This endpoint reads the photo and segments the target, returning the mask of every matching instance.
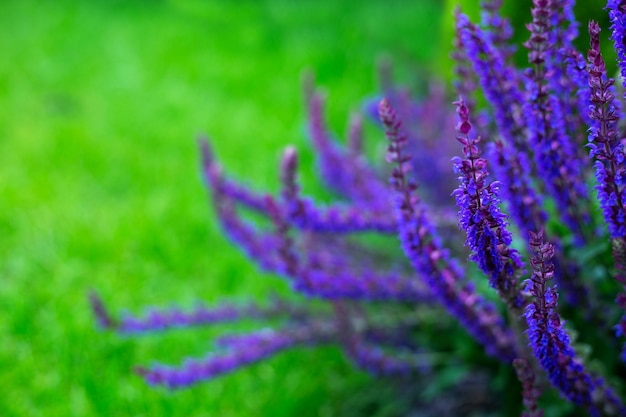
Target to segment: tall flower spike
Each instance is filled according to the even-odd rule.
[[[565,125],[558,128],[567,132],[568,140],[564,142],[570,159],[575,160],[578,165],[583,165],[587,158],[582,145],[586,143],[587,131],[589,124],[588,114],[589,100],[589,89],[585,58],[575,47],[573,42],[578,36],[578,23],[574,14],[575,0],[554,0],[554,13],[552,13],[550,38],[554,46],[554,58],[547,62],[551,92],[551,98],[559,104],[555,108],[560,108],[558,117]]]
[[[271,235],[262,233],[250,223],[241,219],[237,212],[236,203],[266,215],[266,196],[254,195],[255,202],[251,205],[239,199],[237,193],[229,192],[228,182],[224,177],[207,142],[201,140],[202,169],[206,185],[211,189],[213,196],[213,203],[219,222],[227,237],[241,248],[249,258],[266,270],[273,271],[279,267],[278,260],[271,249],[276,247],[277,243],[275,238]]]
[[[364,232],[397,233],[397,226],[393,216],[375,211],[372,207],[361,204],[337,204],[319,208],[311,199],[306,199],[300,196],[299,187],[296,176],[298,162],[296,149],[288,146],[283,155],[280,174],[282,186],[281,196],[282,202],[286,209],[287,219],[293,225],[301,229],[319,232],[346,233]]]
[[[460,281],[461,272],[453,261],[442,247],[416,193],[417,186],[410,178],[408,174],[411,169],[410,158],[405,152],[407,139],[400,120],[388,101],[384,99],[379,106],[380,118],[386,128],[386,135],[389,142],[387,156],[387,160],[394,165],[390,181],[397,194],[396,209],[401,243],[405,253],[417,271],[422,273],[433,294],[448,311],[459,320],[474,337],[485,346],[488,353],[497,357],[509,363],[517,356],[511,331],[505,327],[503,320],[491,305],[487,303],[469,286],[461,288]]]
[[[216,324],[227,323],[249,319],[257,320],[278,317],[305,317],[307,313],[302,307],[280,299],[274,299],[270,304],[265,306],[254,303],[248,303],[240,305],[230,303],[226,303],[213,307],[208,307],[200,304],[190,311],[185,311],[179,308],[151,308],[142,316],[135,316],[128,314],[122,315],[115,327],[116,332],[123,334],[137,334],[159,332],[168,330],[212,325]]]
[[[531,365],[526,360],[517,358],[512,362],[516,372],[518,379],[522,385],[522,392],[523,402],[525,410],[521,415],[521,417],[544,417],[544,412],[540,408],[539,410],[537,402],[541,394],[541,392],[537,386],[535,380],[535,375]]]
[[[486,98],[492,106],[494,111],[494,120],[499,132],[507,143],[517,151],[527,152],[528,148],[525,135],[525,122],[520,104],[524,102],[524,95],[520,87],[520,76],[514,68],[507,64],[501,51],[494,46],[490,38],[482,29],[471,23],[468,17],[461,13],[456,13],[456,29],[467,52],[468,58],[472,64]]]
[[[256,226],[245,220],[239,215],[233,201],[226,196],[219,193],[219,189],[215,189],[213,199],[218,220],[226,236],[244,252],[250,259],[264,270],[269,271],[275,271],[281,267],[281,262],[277,255],[276,249],[279,243],[275,236],[269,233],[265,233]]]
[[[543,232],[531,233],[530,242],[532,252],[531,263],[533,272],[528,284],[528,289],[534,298],[534,302],[527,306],[524,315],[528,325],[528,336],[532,350],[553,385],[574,404],[585,407],[592,415],[623,415],[626,410],[613,393],[600,378],[591,375],[576,356],[568,335],[563,326],[557,307],[558,292],[555,286],[549,287],[547,282],[553,278],[555,270],[552,260],[555,252],[554,246],[544,240]]]
[[[201,359],[188,359],[181,365],[177,367],[157,364],[147,368],[137,368],[136,372],[144,378],[152,386],[164,386],[170,389],[184,388],[200,382],[208,380],[260,361],[296,345],[314,345],[330,342],[335,328],[319,325],[302,324],[277,330],[255,332],[236,338],[224,338],[222,344],[229,348],[224,354],[213,354]]]
[[[233,181],[225,177],[206,138],[201,138],[199,141],[201,151],[203,175],[206,185],[212,190],[233,199],[247,208],[259,212],[264,212],[265,206],[265,196],[249,189],[243,185]]]
[[[626,236],[626,216],[624,210],[625,197],[623,188],[624,162],[624,152],[617,128],[617,122],[619,117],[615,99],[614,80],[607,77],[605,63],[600,50],[599,34],[601,29],[598,24],[592,21],[589,25],[590,42],[591,46],[588,53],[589,67],[589,83],[591,90],[591,105],[589,115],[592,121],[592,125],[589,131],[589,140],[590,156],[596,160],[595,164],[598,196],[612,238],[621,238]]]
[[[427,301],[430,295],[420,280],[402,276],[398,274],[378,271],[374,268],[353,268],[348,265],[347,256],[342,250],[327,243],[323,247],[319,246],[311,250],[298,250],[298,246],[289,234],[289,227],[281,206],[272,198],[268,196],[267,201],[268,211],[274,224],[275,230],[274,236],[277,242],[274,249],[279,260],[277,268],[273,271],[290,279],[293,283],[295,290],[308,295],[328,299],[390,300],[403,301]]]
[[[481,20],[482,26],[486,28],[487,33],[495,47],[502,51],[504,59],[507,62],[515,52],[515,47],[509,43],[513,34],[513,29],[509,20],[502,15],[502,0],[486,0],[481,2]]]
[[[622,77],[622,81],[626,83],[626,0],[609,0],[606,7],[609,11],[609,18],[611,22],[611,38],[618,56],[618,65]]]
[[[625,183],[626,168],[624,150],[617,127],[619,117],[615,99],[614,80],[607,77],[605,63],[600,50],[599,34],[601,29],[598,24],[592,21],[589,25],[590,42],[591,46],[588,54],[589,64],[589,82],[591,90],[591,103],[589,114],[593,123],[589,131],[589,139],[590,157],[595,159],[595,166],[598,197],[611,238],[616,269],[616,278],[622,285],[626,285],[626,207]]]
[[[572,47],[572,43],[578,36],[578,32],[579,24],[575,17],[574,8],[576,1],[574,0],[552,0],[553,4],[553,12],[551,15],[552,37],[552,41],[556,46],[557,51],[562,50],[564,51]]]
[[[496,146],[497,153],[496,164],[498,175],[503,184],[503,194],[509,206],[511,218],[521,230],[536,230],[542,227],[546,217],[542,209],[543,205],[541,197],[535,192],[530,176],[532,172],[526,137],[526,123],[522,116],[522,105],[524,98],[519,86],[519,75],[514,69],[507,65],[501,52],[496,49],[482,30],[470,22],[467,16],[457,12],[457,31],[467,49],[467,54],[474,67],[484,93],[494,110],[494,122],[504,143],[500,146]]]
[[[356,202],[384,210],[388,208],[389,204],[385,197],[388,192],[383,182],[377,177],[374,170],[361,158],[352,158],[349,151],[339,145],[332,137],[326,125],[323,112],[324,108],[324,100],[321,94],[314,92],[307,98],[308,114],[308,129],[311,142],[317,151],[318,161],[322,178],[331,188],[339,194]]]
[[[523,154],[511,154],[512,148],[497,140],[491,148],[492,160],[494,164],[496,176],[504,184],[509,185],[498,189],[505,197],[508,202],[515,201],[515,205],[509,203],[511,211],[515,215],[510,217],[518,219],[516,223],[521,233],[528,236],[530,232],[544,228],[547,220],[547,216],[540,206],[540,201],[533,200],[532,193],[521,200],[518,195],[524,188],[524,181],[515,173],[531,171],[530,164]],[[562,252],[558,250],[556,266],[560,272],[557,277],[560,286],[565,292],[567,303],[578,308],[589,306],[588,290],[582,281],[577,271],[578,267],[570,260],[564,259]],[[550,239],[557,247],[561,247],[560,242],[555,238]]]
[[[299,188],[295,180],[295,166],[292,172],[286,172],[287,167],[283,166],[281,172],[286,173],[283,177],[283,182],[289,187],[288,194],[284,195],[284,201],[288,203],[290,210],[289,220],[292,225],[300,229],[320,232],[349,233],[370,232],[395,233],[397,229],[393,216],[380,211],[375,211],[377,207],[352,204],[336,204],[323,207],[319,207],[310,199],[300,197]],[[241,184],[226,177],[222,172],[207,142],[203,141],[201,145],[203,157],[203,165],[205,181],[215,195],[223,200],[228,200],[260,214],[268,216],[266,201],[266,195],[251,190]],[[385,201],[384,196],[380,201]]]
[[[481,157],[479,146],[480,137],[473,134],[469,116],[469,110],[462,98],[455,103],[459,120],[457,127],[458,136],[456,138],[463,146],[464,160],[457,157],[453,159],[456,171],[459,175],[460,186],[453,192],[459,209],[460,225],[467,235],[466,245],[472,250],[471,258],[489,278],[490,285],[497,290],[501,298],[513,309],[518,311],[524,305],[524,299],[520,292],[517,277],[523,266],[519,253],[510,247],[513,238],[507,228],[506,216],[499,209],[498,182],[487,183],[487,160]]]
[[[564,90],[568,90],[569,100],[564,107],[566,116],[566,122],[569,134],[575,139],[574,145],[577,147],[578,159],[584,161],[587,157],[584,146],[587,142],[587,129],[592,123],[589,117],[589,108],[591,104],[590,98],[589,77],[586,60],[584,55],[575,49],[572,48],[565,51],[564,59],[565,61],[565,71],[562,78],[570,85],[561,88]]]
[[[581,225],[589,223],[589,216],[581,202],[587,201],[586,190],[581,174],[583,170],[577,158],[575,147],[566,133],[561,104],[558,98],[550,94],[550,79],[557,71],[554,63],[556,56],[554,40],[550,33],[555,30],[552,26],[552,16],[556,13],[554,1],[550,0],[533,0],[534,6],[532,10],[533,20],[528,26],[531,34],[530,39],[524,44],[529,51],[528,56],[531,67],[527,72],[527,85],[530,96],[524,107],[527,120],[529,141],[534,151],[535,164],[546,190],[554,199],[561,217],[573,234],[577,244],[582,245],[585,241]]]
[[[531,187],[527,174],[533,169],[527,154],[516,151],[511,144],[496,140],[490,148],[491,160],[494,164],[495,176],[502,182],[503,186],[500,190],[508,206],[511,217],[522,234],[527,237],[530,231],[537,230],[543,227],[547,220],[547,215],[542,208],[542,199]]]
[[[586,174],[588,159],[583,146],[586,142],[587,136],[587,130],[589,126],[588,109],[590,103],[588,78],[585,56],[575,48],[574,42],[579,34],[579,24],[575,16],[575,0],[554,0],[554,11],[552,15],[552,25],[551,38],[554,45],[554,58],[547,62],[547,67],[552,104],[555,114],[555,119],[560,120],[561,124],[557,129],[560,133],[565,158]],[[587,189],[583,182],[578,186]]]
[[[455,31],[454,48],[451,56],[455,62],[454,69],[455,73],[454,90],[461,96],[466,97],[466,104],[471,111],[473,111],[475,107],[475,96],[478,82],[476,75],[471,66],[467,52],[466,46],[464,45],[460,30]],[[460,9],[457,8],[455,12],[456,18],[459,19]]]

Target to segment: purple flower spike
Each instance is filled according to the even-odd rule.
[[[494,108],[494,119],[500,133],[506,142],[518,151],[526,152],[528,147],[525,136],[525,121],[522,115],[521,105],[524,101],[524,96],[520,87],[520,76],[516,70],[507,64],[502,52],[495,47],[486,33],[474,24],[462,13],[456,13],[456,28],[461,41],[467,50],[467,55],[474,68],[486,98]]]
[[[355,363],[361,368],[374,375],[407,375],[427,369],[431,365],[424,361],[419,361],[415,355],[408,354],[403,356],[399,354],[388,352],[377,346],[366,343],[362,341],[355,343],[349,353]]]
[[[463,14],[457,12],[457,33],[467,50],[468,58],[472,63],[486,98],[493,107],[495,124],[503,141],[502,145],[496,145],[496,168],[498,177],[503,184],[503,195],[510,208],[511,218],[522,231],[536,230],[542,227],[546,217],[542,209],[543,205],[542,199],[535,191],[530,176],[532,172],[526,135],[526,121],[522,116],[522,104],[526,100],[520,89],[520,76],[514,69],[507,65],[501,51],[497,50],[483,31],[475,25]]]
[[[148,368],[137,368],[136,372],[144,378],[148,384],[155,386],[164,386],[170,389],[176,389],[188,387],[194,384],[211,379],[265,359],[295,345],[315,345],[329,341],[332,329],[302,325],[295,328],[287,328],[280,331],[263,331],[250,334],[236,341],[224,342],[231,348],[225,354],[211,355],[202,359],[188,359],[180,367],[175,367],[158,364]]]
[[[259,228],[241,218],[232,203],[225,195],[221,195],[216,191],[214,194],[214,202],[218,219],[223,229],[226,236],[234,243],[239,246],[250,259],[257,264],[264,270],[273,272],[280,267],[280,261],[277,256],[278,240],[271,234],[262,232]]]
[[[590,21],[589,30],[591,41],[591,47],[588,54],[589,65],[589,82],[591,90],[591,105],[589,113],[593,123],[590,129],[589,141],[590,157],[595,159],[597,186],[598,195],[611,238],[622,238],[626,236],[626,215],[624,211],[624,175],[626,174],[624,164],[625,157],[623,148],[617,128],[617,121],[619,117],[615,99],[614,80],[607,77],[605,63],[600,50],[599,36],[600,28],[598,24]]]
[[[385,198],[388,191],[384,184],[364,159],[351,157],[351,152],[342,147],[333,139],[326,126],[323,115],[323,97],[318,93],[313,92],[308,98],[308,128],[311,141],[317,152],[321,174],[324,180],[330,187],[341,195],[366,206],[372,206],[376,209],[384,211],[390,207]]]
[[[459,121],[457,128],[458,135],[456,139],[463,145],[464,159],[458,158],[453,159],[456,171],[459,175],[460,186],[453,192],[459,209],[460,225],[467,235],[466,245],[472,250],[471,258],[489,278],[490,285],[495,288],[511,308],[519,310],[525,302],[520,292],[516,276],[523,266],[520,255],[516,250],[511,248],[512,237],[507,228],[506,216],[500,211],[498,192],[499,182],[493,182],[488,184],[486,180],[489,174],[487,170],[487,160],[481,157],[479,146],[480,138],[472,135],[472,126],[469,119],[469,109],[461,98],[456,104]]]
[[[131,334],[161,331],[172,329],[211,325],[221,323],[225,323],[254,318],[266,318],[274,316],[287,315],[295,306],[287,306],[280,302],[277,306],[262,307],[254,304],[250,304],[239,306],[230,304],[226,304],[211,308],[204,306],[198,306],[190,311],[184,311],[178,308],[162,309],[151,309],[142,317],[137,317],[126,315],[121,318],[118,327],[118,333]],[[280,310],[285,307],[289,307],[282,311]]]
[[[525,173],[532,172],[531,164],[526,154],[515,151],[513,147],[498,140],[494,142],[491,148],[491,159],[494,163],[494,170],[497,178],[502,182],[503,186],[500,190],[509,207],[512,219],[523,235],[527,236],[530,231],[537,230],[543,227],[547,220],[547,215],[542,208],[543,203],[541,197],[534,192]]]
[[[585,58],[574,46],[573,42],[578,36],[578,24],[574,14],[574,0],[553,0],[553,11],[551,18],[550,42],[554,45],[552,58],[546,62],[549,84],[551,91],[551,100],[556,100],[552,103],[556,119],[560,121],[559,130],[567,133],[563,145],[570,158],[582,167],[587,157],[582,151],[582,145],[586,143],[587,129],[589,125],[588,111],[589,103],[589,89]]]
[[[416,193],[417,186],[408,175],[411,169],[410,156],[405,153],[407,138],[402,128],[402,123],[388,101],[384,99],[379,106],[380,118],[386,128],[386,135],[389,141],[387,156],[387,160],[394,165],[390,181],[397,194],[396,209],[401,243],[405,253],[417,271],[422,273],[433,294],[448,311],[459,320],[476,339],[484,345],[488,353],[508,362],[512,361],[516,356],[512,333],[504,324],[503,320],[491,305],[487,303],[469,286],[461,288],[460,281],[461,273],[454,262],[442,247]]]
[[[587,157],[586,153],[583,146],[587,141],[587,129],[592,123],[589,115],[590,99],[591,95],[589,85],[589,75],[587,71],[587,64],[584,55],[575,49],[571,48],[564,52],[565,70],[562,76],[562,83],[566,84],[556,91],[563,92],[562,97],[570,97],[563,104],[568,133],[574,138],[573,145],[577,148],[578,160],[584,161]]]
[[[534,298],[534,302],[528,305],[524,314],[528,325],[528,335],[531,347],[540,364],[547,374],[549,380],[566,397],[575,404],[587,408],[592,415],[600,415],[605,406],[624,411],[624,406],[614,396],[611,389],[605,387],[604,382],[599,378],[593,376],[586,371],[571,345],[569,337],[563,326],[561,318],[557,310],[557,303],[558,295],[556,287],[548,287],[548,281],[554,277],[555,269],[552,259],[555,253],[554,246],[549,243],[545,242],[543,232],[531,233],[530,243],[533,254],[531,258],[531,264],[533,271],[531,278],[528,282],[528,289]]]
[[[595,159],[596,176],[598,197],[612,240],[612,247],[616,270],[616,278],[622,285],[626,285],[626,218],[625,205],[626,201],[624,177],[626,173],[625,159],[623,144],[620,139],[617,124],[619,118],[617,104],[615,100],[614,79],[607,78],[605,62],[600,51],[599,35],[600,29],[598,24],[592,21],[589,25],[590,40],[591,46],[588,54],[589,66],[589,82],[591,90],[591,103],[589,114],[593,122],[589,132],[589,139],[590,157]]]
[[[573,234],[576,243],[582,245],[585,241],[581,225],[589,223],[589,215],[581,203],[587,201],[586,188],[580,173],[584,171],[575,146],[566,132],[563,111],[558,94],[551,94],[551,88],[556,84],[550,80],[558,76],[561,69],[554,61],[557,57],[553,23],[554,16],[557,12],[555,3],[551,0],[534,0],[532,12],[533,20],[528,26],[531,34],[530,38],[525,44],[531,66],[526,73],[529,98],[524,107],[527,120],[529,141],[533,148],[537,170],[548,193],[553,196],[560,215]]]
[[[611,38],[618,56],[618,63],[623,82],[626,82],[626,0],[609,0],[606,7],[609,11],[609,18],[611,22]]]
[[[281,165],[281,179],[282,187],[281,196],[286,209],[288,221],[300,229],[322,232],[343,233],[368,232],[393,233],[398,232],[394,217],[387,214],[371,210],[370,206],[356,205],[333,205],[325,207],[318,207],[309,199],[301,198],[299,191],[300,187],[297,183],[296,176],[298,162],[296,149],[288,146],[284,153]],[[388,195],[383,195],[380,200],[384,200]]]
[[[454,90],[461,96],[466,97],[466,104],[472,112],[475,108],[475,97],[478,81],[468,56],[466,46],[464,45],[460,30],[455,31],[454,48],[451,56],[455,63],[454,69],[455,73]],[[460,10],[456,9],[456,19],[459,19]]]
[[[508,61],[515,52],[515,47],[509,43],[513,34],[513,29],[509,20],[502,16],[502,0],[486,0],[481,3],[481,22],[494,46],[503,53],[504,60]]]
[[[249,189],[243,185],[230,180],[223,175],[221,168],[217,162],[207,140],[201,138],[200,143],[202,159],[202,165],[205,182],[212,190],[226,196],[247,208],[259,212],[264,212],[265,204],[265,196]]]
[[[522,385],[522,392],[523,402],[525,410],[521,415],[521,417],[543,417],[544,413],[543,410],[539,409],[537,402],[542,392],[537,387],[535,381],[535,375],[531,365],[529,364],[527,360],[518,358],[513,361],[513,365],[516,371],[517,376]]]
[[[151,308],[142,316],[133,316],[127,313],[119,319],[114,318],[105,308],[100,298],[92,292],[89,297],[94,312],[101,327],[112,329],[121,334],[131,335],[202,326],[240,321],[248,319],[258,320],[278,317],[289,318],[305,317],[309,314],[304,308],[293,303],[275,297],[268,305],[261,305],[254,303],[248,303],[240,305],[227,303],[212,307],[200,305],[189,311],[184,310],[177,307],[169,308]]]
[[[299,229],[323,232],[343,233],[378,232],[389,234],[398,231],[393,216],[386,214],[391,210],[381,211],[373,205],[339,204],[322,207],[316,206],[314,202],[299,195],[299,188],[295,180],[296,168],[296,160],[295,149],[289,148],[286,153],[282,168],[282,182],[286,187],[283,192],[283,200],[288,204],[290,216],[289,220],[292,225]],[[243,185],[229,179],[224,176],[206,142],[201,142],[203,157],[203,165],[205,180],[215,195],[216,199],[226,200],[261,214],[268,215],[266,201],[266,195],[252,191]],[[389,205],[387,196],[381,196],[378,202],[381,206],[385,204]],[[289,157],[295,161],[293,167],[289,168],[286,161]],[[286,156],[291,152],[292,156]]]
[[[550,24],[552,28],[550,35],[551,41],[556,47],[556,53],[563,52],[572,47],[572,43],[578,36],[578,32],[579,24],[574,14],[575,0],[552,0],[552,12],[550,15]]]

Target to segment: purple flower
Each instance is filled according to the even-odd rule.
[[[578,23],[574,15],[574,0],[553,0],[553,11],[551,18],[550,42],[555,46],[552,48],[553,56],[546,64],[549,75],[548,79],[551,92],[551,98],[559,103],[555,107],[556,115],[562,122],[558,129],[565,132],[568,139],[563,142],[569,157],[576,161],[580,167],[587,158],[582,151],[582,146],[586,141],[586,130],[589,125],[588,112],[589,101],[588,80],[585,58],[574,46],[573,42],[578,36]]]
[[[525,409],[521,416],[522,417],[543,417],[543,410],[539,409],[537,402],[541,394],[541,392],[535,382],[535,375],[531,365],[529,364],[527,360],[518,358],[513,361],[513,365],[516,371],[517,376],[522,385],[522,394],[524,407]]]
[[[319,232],[348,233],[373,231],[383,233],[396,233],[397,226],[393,217],[388,214],[376,211],[369,206],[357,205],[335,205],[324,207],[318,207],[310,199],[306,199],[300,196],[299,187],[296,180],[296,174],[298,161],[296,150],[290,147],[285,150],[281,165],[282,201],[285,205],[289,222],[302,229]],[[386,195],[382,195],[381,200],[385,199]]]
[[[571,230],[577,243],[582,245],[584,241],[582,225],[588,223],[589,217],[581,203],[588,200],[584,183],[580,173],[583,172],[576,149],[566,132],[563,111],[558,93],[551,90],[555,83],[550,81],[554,77],[558,77],[559,64],[555,62],[557,58],[555,41],[560,37],[550,35],[559,28],[552,27],[557,4],[550,0],[533,0],[533,21],[528,26],[532,37],[524,44],[529,51],[528,55],[531,66],[527,72],[527,85],[529,97],[524,106],[524,111],[527,121],[529,141],[533,148],[536,166],[546,190],[554,198],[560,214],[564,222]]]
[[[555,252],[554,246],[549,243],[545,242],[543,232],[531,233],[530,243],[533,254],[530,261],[533,271],[532,275],[528,283],[528,291],[534,296],[534,301],[526,307],[525,316],[528,326],[527,332],[531,347],[542,368],[546,371],[549,380],[566,397],[575,404],[587,408],[592,415],[600,415],[600,410],[604,403],[610,403],[624,412],[624,406],[615,398],[611,394],[611,390],[604,387],[604,382],[599,378],[592,376],[583,366],[581,361],[577,358],[569,337],[563,326],[561,318],[557,310],[557,304],[558,294],[555,286],[549,287],[547,282],[553,278],[555,270],[552,260]]]
[[[471,112],[475,109],[475,96],[477,88],[478,80],[472,67],[472,63],[469,59],[466,46],[463,42],[460,29],[455,32],[454,44],[454,48],[451,56],[455,63],[454,68],[455,74],[454,89],[461,97],[465,97],[466,103]],[[460,11],[458,8],[455,13],[457,21],[460,19]]]
[[[212,354],[200,359],[188,359],[179,366],[171,366],[156,364],[147,368],[140,367],[135,371],[144,378],[152,386],[164,386],[170,389],[183,388],[236,370],[240,368],[260,361],[296,345],[314,345],[328,342],[332,334],[332,326],[325,327],[303,324],[299,326],[277,330],[265,330],[248,334],[233,338],[224,337],[220,343],[228,349],[223,353]]]
[[[473,135],[472,128],[469,118],[469,109],[461,98],[456,104],[459,121],[457,128],[458,135],[456,139],[463,145],[464,160],[458,157],[453,159],[456,171],[459,175],[460,186],[453,192],[459,211],[459,225],[467,234],[466,244],[472,251],[471,258],[489,278],[490,285],[495,288],[511,308],[518,309],[522,307],[524,300],[519,290],[516,274],[523,266],[519,253],[511,248],[512,236],[507,227],[506,217],[499,209],[498,182],[487,183],[487,160],[481,157],[479,146],[480,138]]]
[[[504,60],[508,61],[515,52],[515,47],[509,43],[513,35],[513,29],[509,20],[502,15],[502,0],[486,0],[481,2],[481,21],[482,25],[486,30],[486,34],[495,48],[502,52]]]
[[[600,27],[594,22],[590,22],[589,29],[591,44],[588,56],[590,62],[589,71],[589,81],[591,89],[591,95],[590,117],[594,124],[590,127],[589,146],[591,150],[590,156],[595,159],[596,175],[598,196],[610,234],[615,268],[615,278],[626,289],[626,226],[625,209],[626,197],[623,177],[625,172],[623,143],[621,141],[617,126],[618,112],[613,85],[614,81],[607,78],[605,64],[600,50],[599,39]]]
[[[457,12],[457,32],[467,50],[468,58],[472,63],[485,96],[493,108],[495,124],[503,144],[496,145],[497,155],[495,159],[499,178],[503,185],[503,194],[511,212],[511,218],[522,231],[536,230],[543,227],[544,216],[542,198],[535,192],[530,175],[533,171],[529,161],[526,133],[526,121],[522,115],[522,106],[525,100],[520,88],[520,75],[506,63],[501,51],[495,48],[486,34],[479,28],[471,23],[465,15]]]
[[[461,273],[455,263],[441,246],[440,242],[415,192],[417,187],[408,174],[411,169],[410,156],[405,153],[407,138],[402,128],[402,123],[387,100],[382,100],[379,107],[380,118],[386,128],[386,135],[389,141],[387,156],[387,160],[394,164],[390,181],[397,194],[396,209],[402,247],[406,255],[411,261],[415,269],[423,275],[432,292],[447,309],[454,316],[461,322],[474,337],[484,345],[488,353],[508,362],[516,356],[511,331],[506,328],[502,319],[492,306],[482,299],[471,286],[461,287]]]
[[[485,96],[493,107],[494,119],[499,132],[507,143],[512,145],[518,151],[526,152],[528,146],[525,142],[524,121],[521,110],[521,106],[524,101],[524,96],[520,87],[521,77],[516,70],[507,64],[502,52],[494,46],[489,36],[481,29],[475,25],[462,13],[457,13],[456,29],[467,51],[467,55],[474,68]]]
[[[507,203],[511,217],[523,235],[527,236],[529,232],[543,227],[547,220],[547,216],[542,206],[543,202],[540,196],[535,193],[528,181],[527,173],[533,170],[529,159],[525,153],[518,152],[510,145],[498,140],[490,146],[491,160],[494,165],[495,176],[504,185],[499,189]]]
[[[128,313],[124,314],[119,318],[114,318],[106,308],[97,293],[90,293],[89,298],[93,312],[97,319],[98,323],[101,327],[113,330],[121,334],[131,335],[156,332],[161,332],[173,329],[178,329],[234,322],[245,320],[261,320],[280,317],[294,318],[307,317],[310,313],[300,305],[278,298],[273,298],[268,305],[262,305],[250,302],[241,304],[225,303],[212,307],[199,305],[188,311],[178,307],[164,308],[149,308],[143,316],[135,316]]]
[[[205,182],[209,188],[213,190],[216,194],[225,196],[248,208],[259,212],[263,212],[265,208],[265,196],[253,191],[238,183],[230,180],[223,175],[222,169],[217,162],[207,139],[202,137],[199,142],[201,150],[203,174]]]
[[[609,10],[609,18],[611,22],[611,38],[614,44],[614,47],[617,52],[619,69],[623,80],[626,80],[626,1],[622,0],[608,0],[606,8]]]
[[[326,126],[323,116],[323,99],[320,94],[313,92],[308,95],[307,103],[308,107],[308,128],[311,141],[317,152],[318,159],[321,176],[328,185],[339,194],[365,206],[372,206],[375,211],[386,210],[389,206],[389,202],[384,200],[388,191],[384,184],[363,158],[358,157],[337,144],[333,139]]]
[[[589,140],[590,156],[595,162],[598,197],[612,238],[621,238],[626,237],[626,216],[624,210],[624,204],[625,200],[624,191],[625,160],[623,147],[617,128],[617,121],[619,117],[615,99],[614,80],[607,77],[605,63],[600,50],[599,36],[600,28],[598,24],[590,21],[589,30],[591,41],[591,47],[588,54],[589,66],[589,83],[591,91],[591,105],[589,109],[589,115],[592,121],[589,131]]]

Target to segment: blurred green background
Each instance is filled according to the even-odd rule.
[[[287,285],[276,277],[260,274],[219,232],[199,175],[196,133],[208,132],[227,171],[261,189],[276,190],[276,164],[281,149],[291,142],[303,150],[303,170],[308,189],[314,190],[312,157],[306,146],[300,78],[304,68],[315,72],[318,84],[329,92],[329,119],[334,131],[343,134],[348,114],[359,107],[363,98],[376,92],[375,60],[387,53],[404,73],[428,73],[426,61],[438,53],[441,9],[440,0],[405,2],[238,1],[3,0],[0,4],[0,56],[0,183],[3,208],[0,212],[0,416],[266,416],[397,415],[397,407],[367,375],[352,368],[337,349],[297,349],[253,367],[191,389],[171,393],[149,388],[132,371],[133,366],[157,360],[177,364],[186,356],[203,356],[216,330],[193,330],[129,340],[97,331],[86,302],[87,291],[97,289],[115,312],[125,308],[139,313],[145,305],[191,305],[196,301],[238,300],[287,291]]]

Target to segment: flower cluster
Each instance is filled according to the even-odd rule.
[[[325,205],[304,194],[298,178],[298,153],[292,146],[285,150],[279,169],[280,192],[276,196],[259,193],[225,175],[207,140],[201,140],[202,168],[218,219],[226,236],[263,270],[284,277],[296,293],[327,303],[275,299],[268,303],[227,304],[190,309],[150,309],[145,315],[113,317],[96,294],[90,298],[99,326],[127,335],[248,320],[262,323],[262,330],[224,335],[216,340],[214,351],[203,358],[187,360],[176,366],[157,364],[136,370],[149,384],[179,389],[247,366],[296,345],[338,344],[355,365],[377,375],[436,378],[436,365],[425,358],[442,344],[428,337],[430,325],[458,323],[444,349],[458,353],[460,345],[473,345],[492,358],[481,358],[493,374],[498,367],[515,367],[526,417],[542,416],[540,396],[554,388],[565,400],[595,416],[625,416],[626,410],[619,396],[626,393],[617,376],[626,372],[619,353],[626,331],[626,189],[621,104],[600,49],[598,23],[589,23],[590,47],[587,58],[574,47],[580,24],[574,19],[574,0],[533,0],[527,41],[528,67],[520,69],[513,64],[512,25],[502,14],[500,0],[484,1],[481,24],[474,23],[460,10],[456,10],[455,75],[456,115],[443,89],[434,85],[421,100],[393,83],[388,66],[382,69],[382,99],[364,104],[364,114],[375,120],[387,139],[386,163],[366,159],[367,141],[362,116],[352,116],[345,145],[335,139],[324,118],[324,99],[308,79],[305,89],[309,136],[317,158],[320,177],[340,199]],[[607,7],[622,80],[626,77],[626,1],[609,0]],[[370,243],[363,235],[397,236],[395,253]],[[572,333],[592,348],[586,355],[581,353]],[[437,315],[423,327],[416,323],[433,312]],[[588,184],[595,181],[596,201]],[[493,287],[500,299],[484,292]]]
[[[481,137],[471,137],[472,126],[469,119],[469,110],[463,101],[456,102],[459,119],[457,140],[463,145],[464,160],[455,156],[453,160],[455,168],[460,175],[461,186],[453,192],[459,211],[460,218],[459,225],[468,234],[466,243],[472,250],[471,258],[489,278],[490,285],[497,290],[511,308],[518,309],[523,305],[524,301],[518,289],[516,273],[523,267],[519,252],[511,248],[512,236],[507,227],[506,216],[500,211],[498,191],[499,183],[495,182],[487,184],[486,180],[489,174],[486,168],[488,161],[480,156],[479,142]]]
[[[586,407],[593,415],[599,415],[601,405],[618,407],[622,416],[626,410],[619,402],[610,391],[598,393],[604,385],[601,379],[592,377],[584,368],[571,345],[570,339],[562,324],[562,320],[557,310],[558,293],[556,287],[548,287],[547,283],[555,275],[555,268],[552,262],[555,251],[554,245],[545,242],[543,231],[530,235],[530,244],[533,254],[530,261],[533,271],[532,275],[528,283],[529,291],[534,297],[534,302],[528,305],[524,314],[528,325],[528,337],[535,356],[546,373],[551,383],[556,387],[569,399],[576,404]]]

